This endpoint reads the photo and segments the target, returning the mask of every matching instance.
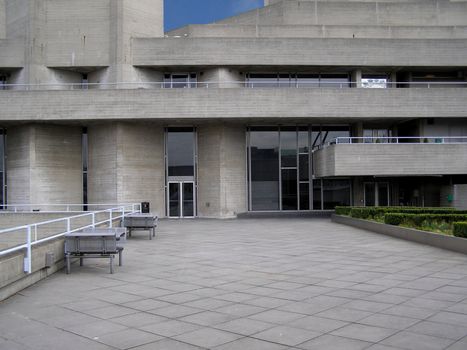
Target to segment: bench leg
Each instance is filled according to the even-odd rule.
[[[152,228],[153,233],[153,237],[157,236],[156,235],[155,231],[155,227]]]
[[[119,256],[119,266],[122,266],[122,261],[123,263],[122,258],[122,254],[123,250],[119,250],[119,254],[118,252]]]
[[[66,274],[70,274],[71,268],[70,256],[68,253],[66,256]]]
[[[149,231],[149,239],[152,240],[152,234],[151,229],[147,230]]]
[[[83,266],[84,264],[84,260],[81,256],[80,258],[80,266]]]
[[[114,272],[114,268],[113,264],[114,256],[112,255],[110,255],[110,274],[113,274]]]

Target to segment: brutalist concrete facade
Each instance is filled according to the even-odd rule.
[[[465,191],[455,190],[467,183],[467,1],[458,0],[269,0],[263,8],[207,25],[193,25],[163,33],[163,0],[0,0],[0,126],[4,141],[3,204],[151,202],[151,208],[161,216],[233,217],[248,211],[324,210],[339,204],[370,205],[454,205],[465,202]]]

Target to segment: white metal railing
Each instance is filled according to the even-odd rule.
[[[301,81],[297,80],[287,81],[250,81],[229,81],[181,82],[125,82],[103,83],[49,83],[27,84],[4,84],[0,85],[0,90],[27,90],[77,90],[100,89],[133,89],[137,88],[148,89],[172,89],[195,88],[226,88],[230,87],[259,88],[346,88],[352,87],[365,88],[381,88],[414,87],[426,88],[447,87],[467,87],[467,81],[448,81],[424,82],[420,81],[414,82],[394,82],[374,83],[368,84],[364,82],[356,82],[348,81],[344,82],[328,81]]]
[[[134,206],[139,206],[140,204],[131,203],[115,204],[85,204],[79,203],[81,204],[10,204],[0,205],[0,216],[2,212],[44,212],[42,213],[53,212],[59,213],[62,212],[75,212],[92,211],[108,209],[115,207],[119,207],[124,206],[127,208],[131,207],[134,211]]]
[[[28,273],[32,273],[32,247],[39,244],[61,237],[67,234],[88,228],[99,226],[107,224],[110,229],[113,225],[113,221],[123,218],[128,215],[141,212],[141,208],[140,204],[131,204],[118,207],[71,216],[35,223],[18,226],[6,229],[0,230],[0,240],[2,235],[19,231],[24,231],[25,237],[25,243],[9,248],[0,251],[0,257],[5,255],[24,250],[26,251],[24,259],[24,272]],[[47,225],[60,223],[66,224],[66,229],[62,232],[56,233],[41,239],[38,238],[38,228]],[[84,218],[90,218],[90,223],[76,228],[72,228],[73,221]],[[107,215],[106,219],[98,221],[98,216]]]
[[[323,148],[333,144],[376,144],[374,143],[383,144],[405,144],[409,143],[426,144],[467,144],[467,136],[425,136],[403,137],[381,137],[375,136],[373,137],[338,137],[324,144],[318,148]]]

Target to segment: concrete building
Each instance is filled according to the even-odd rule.
[[[118,203],[148,201],[159,216],[182,217],[230,217],[249,211],[306,211],[330,209],[337,205],[382,205],[465,206],[467,202],[467,6],[466,0],[269,0],[266,7],[207,25],[193,25],[163,33],[163,0],[0,0],[0,101],[2,204],[73,203]]]

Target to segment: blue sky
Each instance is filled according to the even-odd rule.
[[[165,30],[168,31],[189,24],[201,24],[208,23],[244,12],[263,6],[263,0],[165,0]]]

